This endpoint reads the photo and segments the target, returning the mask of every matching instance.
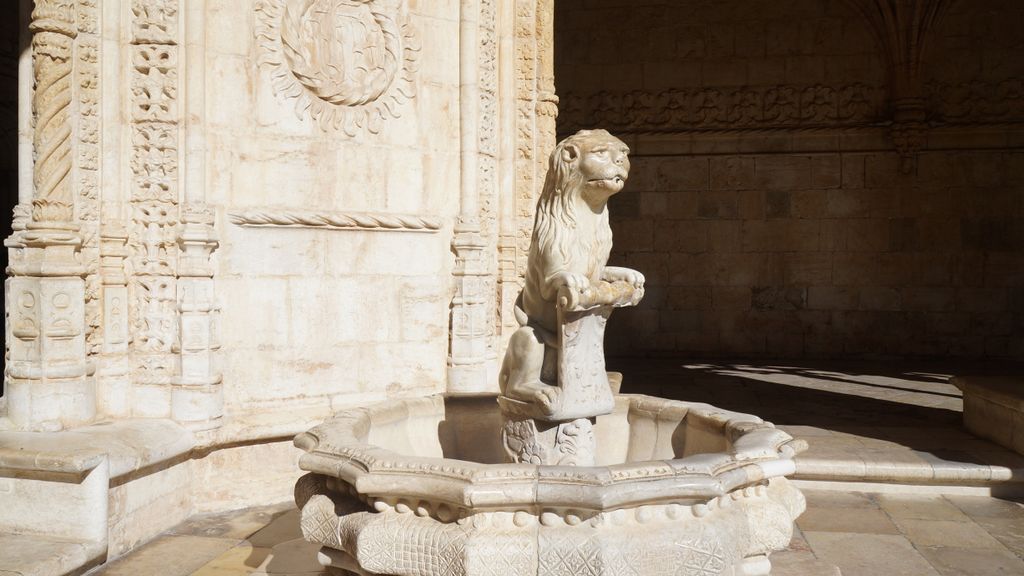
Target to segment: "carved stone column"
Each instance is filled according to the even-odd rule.
[[[7,371],[8,416],[17,427],[28,430],[53,431],[92,421],[96,409],[94,384],[86,347],[85,296],[85,268],[81,262],[82,238],[76,223],[72,183],[72,166],[74,40],[77,35],[74,5],[70,0],[37,1],[31,16],[34,86],[32,105],[34,125],[33,150],[33,192],[31,220],[6,243],[14,252],[4,289],[8,312],[9,365]]]

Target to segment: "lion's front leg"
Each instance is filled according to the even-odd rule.
[[[645,278],[643,274],[638,271],[632,269],[621,267],[606,267],[602,275],[602,279],[608,282],[624,281],[630,284],[637,289],[642,288],[645,282]]]
[[[504,358],[499,381],[501,393],[507,397],[524,402],[541,406],[544,412],[550,414],[555,409],[561,388],[544,383],[541,378],[546,349],[544,342],[535,329],[528,325],[520,328],[512,335]]]
[[[546,300],[553,301],[558,297],[559,291],[564,286],[567,290],[568,301],[563,304],[568,308],[574,308],[579,300],[579,296],[590,288],[590,281],[586,275],[574,272],[566,271],[560,271],[549,276],[545,284],[545,292],[544,296]]]

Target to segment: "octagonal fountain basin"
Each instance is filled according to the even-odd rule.
[[[619,395],[613,413],[597,418],[593,428],[597,449],[597,466],[585,467],[503,463],[502,418],[495,398],[430,398],[395,400],[348,411],[296,438],[295,445],[304,450],[299,466],[310,473],[298,480],[295,492],[305,539],[321,544],[320,561],[337,573],[414,576],[537,575],[566,576],[757,575],[770,573],[769,553],[789,545],[794,520],[806,507],[802,494],[784,478],[795,470],[793,456],[807,446],[755,416],[721,410],[709,405],[633,395]]]

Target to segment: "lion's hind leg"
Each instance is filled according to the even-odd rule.
[[[542,405],[548,412],[552,408],[560,390],[555,386],[544,383],[541,379],[546,350],[544,340],[537,330],[528,325],[518,329],[510,339],[501,371],[501,392],[507,397],[524,402]]]

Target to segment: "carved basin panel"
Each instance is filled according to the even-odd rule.
[[[396,400],[348,411],[296,438],[296,445],[306,451],[299,464],[310,473],[297,483],[296,492],[305,538],[322,544],[321,562],[352,573],[411,575],[540,574],[745,575],[768,574],[767,554],[788,544],[794,519],[804,508],[803,496],[783,477],[795,470],[791,458],[805,446],[757,417],[717,409],[709,405],[625,395],[617,397],[613,413],[596,418],[597,466],[579,467],[503,463],[502,418],[494,398],[435,398]]]

